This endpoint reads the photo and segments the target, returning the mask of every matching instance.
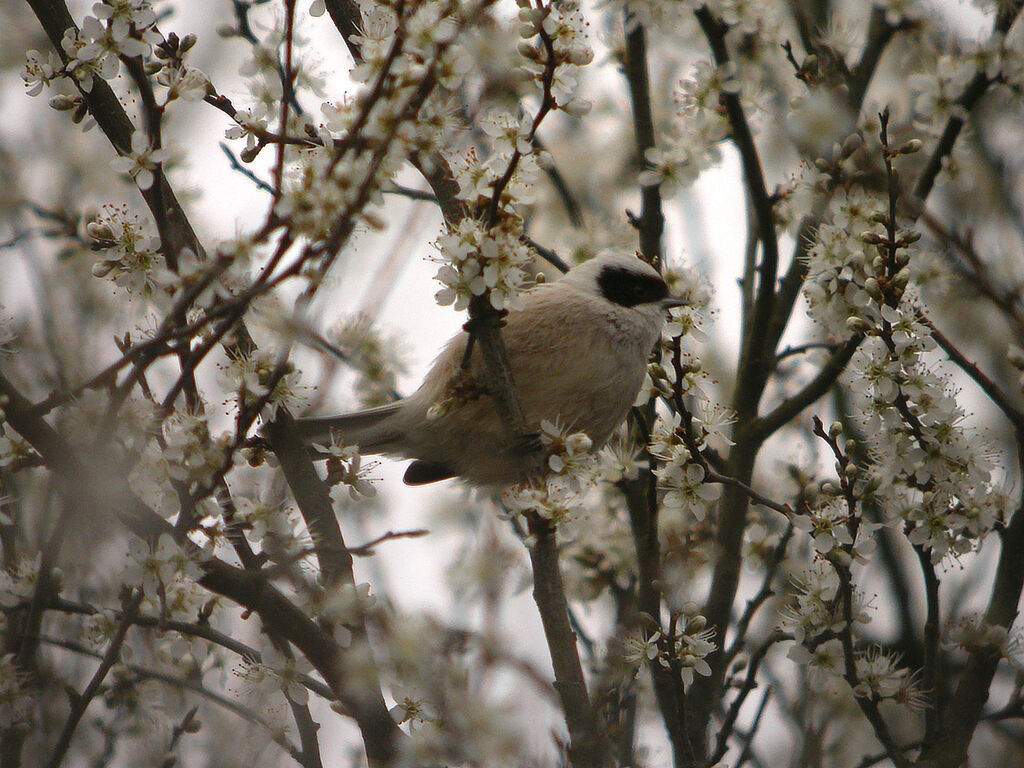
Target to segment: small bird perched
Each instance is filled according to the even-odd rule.
[[[641,387],[650,353],[660,336],[666,308],[684,304],[670,295],[665,281],[655,269],[635,256],[605,254],[579,265],[554,282],[539,285],[523,293],[521,307],[508,312],[502,332],[510,370],[528,430],[539,433],[541,421],[548,421],[570,432],[586,432],[595,447],[603,445],[624,420]],[[388,405],[328,418],[299,419],[296,423],[306,443],[328,442],[334,432],[337,444],[357,445],[361,452],[414,459],[404,476],[406,484],[419,485],[458,476],[479,486],[502,486],[523,480],[521,454],[512,446],[490,396],[486,393],[483,356],[475,344],[468,372],[461,367],[469,335],[464,331],[449,341],[413,395]]]

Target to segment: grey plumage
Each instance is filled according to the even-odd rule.
[[[344,435],[347,444],[358,444],[362,452],[373,453],[384,447],[390,439],[397,437],[384,428],[388,418],[397,413],[405,401],[402,400],[381,406],[331,417],[300,419],[296,421],[296,426],[301,436],[308,443],[328,443],[331,439],[331,431]]]
[[[585,431],[596,447],[606,442],[628,413],[643,381],[647,359],[660,334],[665,307],[680,303],[668,297],[664,282],[654,269],[634,257],[605,254],[571,270],[559,280],[525,292],[521,308],[509,312],[502,333],[512,376],[528,429],[539,432],[541,420],[551,421],[570,431]],[[334,417],[298,420],[298,427],[307,441],[326,443],[335,429],[340,443],[358,445],[362,452],[416,459],[405,477],[413,485],[457,475],[477,485],[498,486],[521,480],[521,463],[482,384],[485,379],[481,351],[474,347],[468,378],[460,367],[468,337],[462,332],[448,342],[415,393],[393,404]]]

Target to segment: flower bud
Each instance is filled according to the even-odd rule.
[[[842,434],[843,430],[843,426],[841,422],[835,421],[830,425],[828,434],[830,438],[835,438]]]
[[[532,44],[526,40],[521,40],[517,46],[517,51],[520,56],[532,61],[538,61],[540,58],[540,54],[537,48]]]
[[[387,228],[387,221],[378,213],[371,211],[364,212],[362,217],[365,224],[371,229],[378,231],[381,231]]]
[[[888,242],[885,238],[874,232],[870,231],[860,233],[859,238],[862,242],[873,245],[883,245]]]
[[[905,143],[896,150],[896,154],[912,154],[921,150],[923,146],[923,142],[918,139],[911,139]]]
[[[114,268],[118,263],[114,261],[99,261],[93,265],[92,270],[91,270],[94,277],[101,278],[106,277]]]
[[[863,139],[859,134],[855,133],[847,136],[842,145],[841,151],[841,155],[844,159],[849,157],[863,146]]]
[[[589,113],[591,109],[591,102],[583,99],[573,98],[569,103],[559,106],[563,111],[570,116],[578,119]]]
[[[895,287],[901,290],[906,288],[910,278],[910,273],[908,268],[905,267],[899,270],[893,278],[893,283]]]
[[[848,330],[854,333],[864,333],[870,328],[869,324],[863,318],[856,316],[849,316],[846,321],[846,326]]]
[[[76,108],[81,101],[80,97],[68,95],[58,95],[53,97],[49,101],[49,106],[56,111],[68,111]]]
[[[195,34],[189,33],[182,38],[179,46],[179,50],[184,53],[191,49],[197,43],[197,38]]]

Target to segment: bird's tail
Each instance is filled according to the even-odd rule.
[[[402,400],[386,405],[332,417],[321,417],[298,419],[295,423],[303,439],[307,444],[318,443],[326,445],[330,443],[333,433],[337,435],[337,443],[344,445],[357,445],[362,453],[378,453],[385,452],[401,438],[401,431],[393,417],[400,411]]]

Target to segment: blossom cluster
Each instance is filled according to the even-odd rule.
[[[840,340],[848,339],[866,324],[879,324],[882,308],[872,295],[882,299],[877,273],[887,271],[887,263],[877,250],[858,236],[862,233],[874,231],[879,220],[886,215],[883,201],[857,188],[832,199],[829,214],[817,229],[815,241],[808,255],[808,274],[804,290],[809,306],[809,316],[821,326],[827,336]],[[908,270],[899,278],[905,288]]]
[[[255,551],[273,560],[292,560],[311,548],[308,534],[295,510],[287,506],[278,494],[265,490],[239,496],[235,501],[235,510],[229,525],[235,530],[243,532]]]
[[[508,512],[517,515],[531,513],[551,522],[563,526],[567,521],[585,518],[589,511],[580,477],[573,474],[552,474],[532,483],[509,487],[501,494],[501,503]],[[532,541],[528,539],[527,544],[532,546]]]
[[[338,444],[332,435],[331,443],[325,446],[321,445],[315,446],[319,451],[328,457],[326,467],[328,484],[334,489],[344,489],[349,499],[355,501],[365,498],[373,498],[377,491],[367,477],[367,472],[377,465],[373,462],[363,465],[358,446]]]
[[[1000,518],[1004,498],[993,486],[993,465],[981,440],[962,423],[965,415],[946,379],[929,363],[928,354],[934,347],[931,331],[921,316],[913,283],[913,260],[920,258],[916,232],[896,228],[895,244],[876,230],[889,219],[881,203],[857,192],[835,199],[830,219],[822,223],[814,246],[810,250],[805,291],[812,316],[832,339],[844,341],[858,334],[865,336],[850,364],[848,384],[858,401],[858,421],[871,458],[857,493],[871,492],[887,515],[887,523],[908,523],[910,541],[930,551],[933,562],[971,550]]]
[[[580,67],[592,62],[593,54],[586,37],[587,24],[576,1],[536,6],[525,0],[519,3],[522,41],[519,48],[524,68],[542,89],[542,104],[535,117],[524,111],[517,115],[495,108],[483,115],[479,125],[492,144],[487,158],[482,162],[475,148],[449,158],[459,189],[457,197],[468,205],[472,217],[453,226],[438,242],[442,262],[436,278],[444,285],[436,297],[442,305],[454,304],[458,310],[467,307],[472,298],[486,293],[492,306],[499,311],[516,305],[518,294],[526,285],[527,270],[534,254],[525,243],[521,206],[531,201],[531,190],[545,158],[535,145],[534,138],[540,122],[551,108],[576,116],[584,114],[590,105],[576,97]]]
[[[170,480],[184,483],[190,488],[204,485],[219,471],[223,468],[230,455],[231,436],[226,433],[214,437],[210,434],[208,420],[202,415],[178,411],[162,423],[163,443],[160,451]]]
[[[293,411],[305,403],[308,395],[305,388],[300,384],[301,374],[287,363],[275,358],[272,352],[260,351],[250,354],[239,351],[230,356],[227,363],[221,367],[220,380],[224,388],[237,394],[241,408],[251,408],[261,405],[261,413],[271,420],[282,407]]]
[[[120,57],[141,57],[149,55],[152,45],[160,42],[162,38],[155,29],[156,17],[148,0],[106,0],[93,5],[93,14],[84,18],[80,30],[73,27],[65,31],[62,47],[67,58],[66,73],[74,78],[85,92],[91,91],[95,77],[107,80],[117,76],[120,70]]]
[[[370,407],[382,405],[394,399],[398,378],[407,372],[400,353],[401,347],[396,338],[382,333],[364,315],[343,320],[330,331],[330,338],[345,354],[345,365],[357,373],[354,389],[361,407]]]
[[[53,53],[44,56],[36,51],[28,51],[22,75],[29,95],[38,95],[47,86],[64,77],[72,77],[83,91],[91,93],[96,77],[109,81],[119,75],[121,68],[121,58],[144,58],[148,61],[147,74],[155,74],[157,83],[165,88],[159,102],[163,106],[178,98],[193,101],[203,98],[209,87],[209,81],[201,71],[184,66],[183,57],[195,45],[196,37],[190,34],[179,40],[173,33],[166,40],[156,28],[157,16],[148,0],[104,0],[93,4],[92,13],[84,18],[80,28],[70,27],[65,32],[60,46],[66,58],[66,65]]]
[[[671,130],[661,148],[654,147],[647,150],[644,156],[648,167],[640,173],[639,182],[645,186],[659,186],[663,195],[670,196],[676,189],[691,185],[703,171],[717,164],[721,158],[719,146],[728,136],[730,131],[728,119],[720,104],[722,93],[738,93],[740,86],[735,67],[720,68],[707,61],[699,61],[694,66],[691,74],[682,80],[675,96],[676,111]]]
[[[717,644],[712,639],[716,634],[715,628],[707,626],[707,619],[694,611],[691,615],[677,616],[674,633],[667,634],[660,630],[652,633],[636,632],[626,637],[623,643],[623,660],[635,667],[656,660],[661,666],[677,668],[685,690],[691,685],[696,675],[707,676],[712,673],[706,657],[717,649]]]
[[[441,306],[454,305],[456,310],[465,310],[473,297],[488,293],[490,304],[497,310],[514,309],[521,303],[520,293],[528,280],[528,268],[532,260],[532,250],[523,242],[519,218],[503,218],[496,226],[488,227],[479,219],[465,218],[438,238],[441,265],[435,278],[444,286],[437,292],[436,299]]]
[[[162,534],[155,542],[151,543],[136,538],[131,542],[124,569],[121,577],[125,585],[140,585],[149,597],[169,594],[171,586],[180,579],[191,584],[201,575],[198,560],[176,543],[170,535]]]
[[[101,257],[93,266],[92,271],[95,276],[110,279],[130,294],[142,296],[151,296],[169,275],[162,274],[163,257],[160,253],[160,238],[146,234],[138,216],[132,214],[124,207],[107,206],[102,214],[88,224],[86,229],[91,249]]]
[[[853,560],[863,563],[875,547],[875,541],[872,535],[872,528],[858,516],[851,514],[845,500],[834,496],[807,510],[805,514],[794,515],[791,519],[795,528],[805,533],[810,537],[814,550],[823,557],[827,557],[838,565],[849,566]]]
[[[677,390],[683,395],[696,397],[701,401],[708,400],[700,385],[708,376],[690,342],[700,343],[708,339],[702,328],[708,320],[711,292],[708,284],[695,270],[672,267],[665,271],[664,276],[671,294],[684,300],[683,305],[671,309],[664,327],[656,361],[650,363],[634,405],[639,406],[646,405],[655,395],[671,399]],[[675,358],[678,354],[679,360],[678,371]]]
[[[498,310],[514,308],[519,304],[519,294],[528,284],[528,270],[533,260],[533,251],[524,241],[524,228],[519,207],[530,200],[531,190],[540,171],[541,154],[536,152],[531,141],[531,122],[525,115],[517,119],[505,112],[493,111],[481,119],[481,127],[492,142],[492,150],[487,160],[481,163],[475,149],[451,158],[452,171],[459,188],[457,197],[468,204],[475,215],[464,218],[439,237],[437,243],[440,267],[435,277],[444,286],[435,296],[441,306],[453,305],[460,311],[466,308],[473,297],[487,294],[491,305]]]
[[[37,553],[34,557],[25,555],[20,558],[7,568],[0,570],[0,608],[12,608],[29,602],[36,590],[41,560],[41,553]]]
[[[45,55],[33,50],[27,52],[22,77],[29,95],[37,96],[47,87],[65,78],[71,78],[84,93],[91,93],[96,79],[110,80],[120,75],[122,58],[143,58],[147,63],[146,74],[155,75],[157,84],[164,87],[157,101],[162,107],[178,98],[193,101],[203,98],[210,86],[204,73],[184,65],[183,57],[196,41],[194,34],[180,40],[173,34],[166,40],[156,28],[157,16],[148,0],[104,0],[93,4],[92,13],[83,19],[80,27],[71,27],[66,30],[60,45],[65,61],[52,52]],[[56,96],[50,105],[59,110],[66,110],[78,105],[79,101],[71,97]]]
[[[293,232],[318,241],[345,237],[357,220],[372,227],[382,223],[369,207],[381,203],[380,190],[411,156],[430,164],[431,156],[448,143],[454,129],[453,93],[469,66],[457,39],[463,27],[477,19],[490,2],[466,4],[443,0],[411,4],[366,0],[360,4],[361,32],[349,40],[360,50],[361,60],[352,71],[352,78],[362,86],[353,96],[323,106],[324,123],[309,127],[319,139],[319,146],[302,149],[274,212],[290,225]],[[247,134],[252,148],[266,129],[267,106],[257,105],[248,112],[235,115],[240,127],[232,128],[232,135]],[[309,272],[310,279],[319,279],[320,269]]]
[[[782,628],[792,634],[798,644],[812,647],[817,643],[848,628],[839,594],[840,578],[834,568],[819,566],[805,572],[799,579],[794,578],[795,600],[782,613]],[[854,590],[850,613],[854,623],[865,623],[870,619],[869,606],[860,593]]]
[[[658,419],[653,429],[649,452],[660,461],[654,471],[658,481],[658,488],[664,492],[662,502],[666,510],[673,512],[675,517],[682,516],[683,520],[703,521],[707,514],[709,506],[720,494],[720,486],[705,482],[706,472],[703,463],[691,452],[691,446],[699,450],[706,446],[708,438],[714,440],[720,438],[719,426],[709,418],[706,431],[698,426],[703,436],[689,445],[684,437],[681,414],[677,412]]]
[[[969,39],[959,42],[960,51],[942,53],[908,78],[908,86],[911,94],[915,130],[927,135],[938,136],[946,119],[950,117],[966,119],[967,113],[960,99],[972,79],[980,72],[993,81],[1001,82],[1018,93],[1024,85],[1024,47],[1019,35],[997,32],[979,41]]]
[[[521,38],[525,41],[518,47],[523,60],[523,67],[543,89],[549,92],[553,108],[563,110],[574,116],[581,116],[589,110],[591,104],[578,98],[576,94],[581,67],[590,63],[594,57],[586,32],[587,23],[581,11],[578,0],[551,3],[537,7],[529,0],[518,0]]]
[[[304,706],[308,701],[308,690],[304,682],[313,668],[311,663],[302,655],[296,656],[292,653],[284,653],[276,648],[271,647],[262,651],[259,662],[246,664],[235,672],[243,682],[250,693],[264,698],[274,694],[283,694],[289,702]]]
[[[782,611],[781,627],[791,633],[796,643],[787,654],[790,659],[807,667],[813,678],[821,680],[840,679],[851,682],[844,644],[840,637],[843,632],[853,632],[846,619],[847,611],[854,624],[866,624],[870,619],[871,605],[857,589],[849,588],[849,599],[852,603],[847,610],[840,588],[840,576],[833,567],[819,566],[805,572],[800,579],[794,579],[795,593],[793,601]],[[866,649],[852,650],[853,694],[859,697],[890,701],[918,711],[928,703],[917,673],[899,665],[900,655],[884,651],[875,645]]]
[[[515,514],[531,512],[555,523],[560,523],[586,514],[585,495],[596,480],[596,460],[591,450],[593,444],[587,434],[580,432],[570,433],[560,425],[542,420],[538,446],[544,455],[545,473],[541,479],[508,488],[502,493],[501,500],[506,509]]]

